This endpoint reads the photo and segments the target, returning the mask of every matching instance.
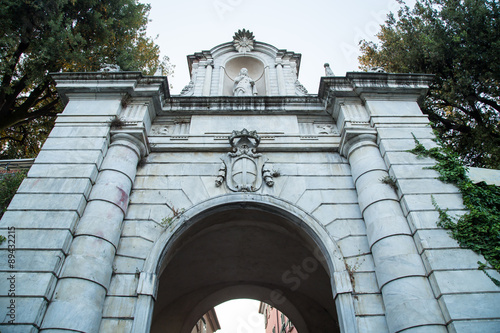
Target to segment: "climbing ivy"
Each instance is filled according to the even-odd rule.
[[[473,183],[467,175],[467,168],[460,160],[458,154],[451,152],[441,145],[430,149],[425,148],[415,137],[416,147],[410,151],[418,156],[425,157],[430,157],[436,160],[436,164],[430,168],[438,171],[440,175],[439,179],[447,183],[452,183],[458,186],[463,197],[464,204],[469,212],[457,218],[451,217],[446,210],[440,208],[433,199],[433,203],[439,213],[438,225],[450,230],[452,237],[458,241],[461,247],[471,249],[484,256],[491,267],[482,262],[478,262],[479,266],[493,281],[499,287],[500,282],[489,275],[486,269],[493,268],[500,273],[500,187],[486,184],[485,182]]]

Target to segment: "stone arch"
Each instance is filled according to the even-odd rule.
[[[270,195],[263,195],[247,193],[238,193],[215,197],[197,204],[187,210],[173,222],[172,229],[164,232],[156,242],[147,258],[140,276],[137,292],[138,296],[134,317],[133,332],[148,332],[151,326],[153,315],[153,308],[158,291],[160,277],[175,256],[176,248],[182,237],[201,225],[209,218],[214,216],[219,217],[237,210],[254,211],[294,225],[295,230],[303,233],[315,247],[314,256],[323,268],[328,276],[328,282],[335,308],[340,332],[357,332],[357,328],[352,295],[353,290],[341,251],[337,244],[333,241],[324,227],[311,215],[291,203]],[[230,299],[245,297],[258,294],[255,290],[270,292],[276,291],[273,286],[248,286],[254,288],[254,292],[245,292],[245,288],[240,285],[237,289],[235,284],[204,290],[198,297],[195,304],[182,304],[196,310],[187,321],[202,315],[206,309]],[[282,296],[286,301],[275,305],[289,315],[292,321],[295,321],[303,327],[302,332],[307,332],[307,326],[303,324],[304,318],[296,314],[300,312],[295,305],[303,302],[307,305],[308,299],[296,300],[289,294],[278,294],[277,298]],[[220,294],[232,290],[239,290],[239,296],[237,292],[228,292],[225,297]],[[262,301],[271,302],[263,297],[257,297]]]
[[[255,80],[258,93],[259,96],[263,96],[267,95],[267,79],[265,62],[257,56],[248,54],[237,54],[226,60],[221,70],[224,72],[222,90],[222,95],[227,96],[233,95],[233,81],[239,74],[239,72],[243,67],[248,69],[248,73],[251,78]]]

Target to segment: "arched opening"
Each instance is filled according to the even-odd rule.
[[[285,313],[301,333],[344,332],[355,327],[355,323],[350,286],[342,257],[324,229],[316,222],[311,222],[312,217],[295,207],[274,197],[249,194],[234,194],[211,199],[186,211],[175,224],[174,229],[166,232],[156,245],[147,261],[141,279],[147,274],[155,274],[158,287],[154,309],[141,309],[142,305],[153,304],[145,295],[136,310],[134,332],[140,332],[140,325],[151,326],[151,332],[171,332],[188,333],[203,314],[222,302],[238,298],[250,298],[265,302]],[[337,279],[346,297],[341,297],[335,283]]]
[[[225,71],[224,80],[223,90],[222,94],[225,96],[232,96],[233,94],[234,79],[239,75],[241,69],[245,67],[248,71],[248,75],[255,81],[255,83],[257,90],[259,96],[264,96],[267,94],[266,87],[266,82],[265,68],[263,63],[259,60],[253,57],[247,56],[238,56],[227,61],[224,67],[223,71]]]

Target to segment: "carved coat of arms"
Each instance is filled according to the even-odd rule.
[[[271,173],[265,166],[267,158],[255,151],[260,142],[260,138],[255,131],[249,131],[244,129],[241,131],[233,131],[228,140],[233,148],[233,152],[227,153],[225,156],[221,157],[222,163],[219,170],[219,174],[215,182],[217,187],[221,186],[225,179],[229,189],[235,192],[254,192],[260,189],[264,181],[269,186],[275,185]]]

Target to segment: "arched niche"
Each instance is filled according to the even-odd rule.
[[[198,319],[211,308],[227,300],[238,298],[250,298],[263,301],[281,310],[298,328],[300,333],[343,332],[357,332],[357,328],[353,305],[352,288],[342,255],[323,227],[311,216],[292,204],[272,196],[252,194],[231,194],[210,199],[187,210],[156,242],[141,273],[137,292],[139,296],[134,317],[133,332],[171,332],[188,333]],[[155,285],[157,291],[145,292],[147,285]]]
[[[221,70],[224,71],[223,87],[222,96],[233,96],[234,79],[238,76],[241,69],[245,67],[248,71],[248,75],[256,82],[257,91],[259,96],[264,96],[267,94],[266,87],[266,78],[265,67],[262,61],[254,57],[246,55],[241,55],[234,57],[227,61]]]

